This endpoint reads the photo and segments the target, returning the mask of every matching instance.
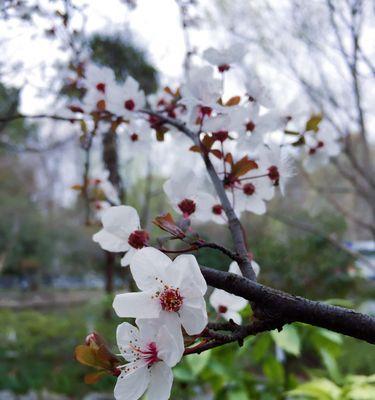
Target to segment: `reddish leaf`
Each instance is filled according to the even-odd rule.
[[[74,184],[76,185],[72,185],[71,188],[72,189],[77,191],[81,191],[83,189],[82,185],[78,184]]]
[[[239,104],[240,103],[241,97],[239,96],[235,96],[231,98],[225,103],[225,106],[234,106]]]
[[[221,151],[217,149],[213,149],[209,151],[211,152],[211,153],[219,159],[222,159],[223,157],[223,155]]]
[[[239,177],[254,169],[258,169],[258,164],[254,161],[249,159],[247,155],[240,160],[234,164],[233,163],[231,174],[235,177]]]
[[[199,146],[195,145],[194,145],[190,147],[189,150],[195,152],[201,153],[201,150]]]
[[[87,374],[86,374],[84,378],[84,382],[87,384],[94,384],[98,382],[106,373],[105,371],[97,371],[99,372],[95,372]]]
[[[183,231],[178,227],[171,214],[167,212],[167,214],[160,216],[156,217],[153,223],[159,227],[161,229],[171,234],[176,237],[182,238],[186,236],[185,235]]]
[[[97,368],[101,366],[100,363],[97,358],[95,350],[86,345],[80,345],[75,348],[75,357],[77,361],[84,365],[85,365]]]
[[[231,165],[233,165],[233,158],[231,153],[230,152],[226,154],[224,158],[224,161],[230,164]]]
[[[205,135],[202,141],[203,146],[208,150],[211,149],[212,146],[215,141],[215,138],[211,137],[213,136]]]

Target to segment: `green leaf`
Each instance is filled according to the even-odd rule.
[[[228,393],[228,400],[249,400],[249,398],[246,391],[243,389],[238,389],[240,390],[235,390]]]
[[[187,362],[194,376],[198,376],[201,372],[207,365],[211,355],[211,351],[209,350],[204,352],[200,354],[193,354],[188,356],[187,358]]]
[[[297,329],[292,325],[285,325],[280,333],[276,330],[271,332],[271,335],[277,346],[278,346],[288,353],[292,354],[296,356],[300,355],[301,345],[300,338]]]
[[[318,379],[302,384],[295,389],[287,392],[288,397],[296,397],[305,396],[310,399],[319,400],[342,400],[340,388],[332,382],[327,379],[321,378],[323,379]]]
[[[317,115],[312,115],[308,121],[306,122],[305,131],[311,131],[318,132],[319,128],[319,125],[323,117],[322,114],[315,114]]]
[[[174,377],[178,380],[184,382],[191,382],[195,380],[195,378],[191,371],[187,366],[183,365],[176,366],[173,370]]]
[[[275,357],[269,357],[263,364],[263,371],[264,373],[271,382],[273,384],[277,386],[282,385],[284,381],[284,369],[281,363],[277,361]]]
[[[266,353],[269,349],[271,344],[271,338],[269,334],[264,334],[260,336],[259,336],[253,345],[251,354],[254,361],[258,362],[264,357]]]
[[[327,369],[328,372],[331,378],[336,382],[340,382],[342,379],[342,377],[337,364],[336,360],[329,351],[328,351],[323,348],[321,350],[320,348],[320,353],[323,363]]]

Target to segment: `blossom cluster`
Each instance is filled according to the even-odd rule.
[[[293,158],[302,157],[305,170],[313,171],[339,153],[339,144],[319,114],[314,114],[302,125],[293,112],[277,109],[270,93],[255,74],[248,76],[241,96],[227,96],[224,77],[246,56],[242,46],[235,45],[223,50],[207,49],[202,56],[210,65],[192,68],[185,83],[175,90],[167,88],[158,93],[146,97],[137,82],[130,76],[122,83],[116,81],[113,71],[108,68],[91,64],[87,66],[81,83],[85,93],[82,103],[69,107],[74,113],[78,112],[93,119],[96,125],[107,124],[124,138],[131,154],[149,153],[156,142],[173,142],[179,150],[190,151],[191,163],[178,162],[162,187],[174,211],[180,215],[180,222],[176,225],[170,216],[157,224],[176,238],[182,239],[193,231],[191,224],[206,222],[226,224],[228,204],[223,203],[223,196],[239,218],[244,211],[262,215],[278,189],[285,196],[288,181],[295,173]],[[173,376],[171,370],[181,359],[185,352],[184,336],[199,337],[206,327],[208,320],[204,296],[208,288],[195,258],[192,254],[182,254],[171,260],[162,249],[151,247],[150,234],[141,228],[138,213],[133,207],[121,205],[113,187],[105,178],[96,183],[111,206],[102,207],[101,217],[103,228],[92,237],[105,250],[122,254],[121,265],[129,267],[139,292],[118,294],[112,306],[121,318],[135,318],[135,326],[125,322],[118,327],[117,340],[120,351],[126,363],[120,367],[115,392],[116,399],[137,400],[147,391],[149,399],[169,399]],[[210,297],[211,306],[223,318],[241,324],[241,311],[248,301],[215,288]],[[207,168],[208,162],[221,186],[221,195]],[[230,265],[229,272],[241,274],[238,264],[234,262]],[[255,272],[259,274],[259,266],[253,259],[251,263]]]

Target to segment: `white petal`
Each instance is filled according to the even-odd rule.
[[[202,295],[206,292],[207,288],[206,282],[201,272],[198,264],[196,259],[193,255],[185,254],[177,257],[173,262],[167,269],[169,278],[168,277],[168,282],[175,287],[179,287],[182,290],[193,285],[195,287],[199,290]]]
[[[166,326],[169,333],[175,340],[176,344],[177,344],[178,352],[183,353],[184,351],[184,339],[182,334],[180,318],[178,314],[174,312],[170,312],[162,311],[160,314],[159,323]]]
[[[138,287],[142,290],[152,290],[160,286],[160,282],[158,279],[164,280],[166,277],[166,269],[168,265],[172,263],[171,259],[159,250],[151,247],[146,247],[136,252],[131,261],[130,268],[134,279]]]
[[[203,331],[207,324],[208,319],[207,314],[205,301],[203,297],[193,299],[185,299],[184,303],[179,312],[181,322],[184,328],[189,335],[195,335],[200,333]]]
[[[130,246],[127,241],[102,229],[100,231],[93,235],[93,241],[99,243],[102,249],[112,252],[120,252],[127,251],[130,247]]]
[[[171,389],[173,381],[173,376],[171,368],[167,366],[164,362],[159,362],[154,364],[151,368],[151,378],[149,386],[147,393],[147,400],[168,400],[170,396]]]
[[[139,229],[140,225],[139,218],[137,211],[132,207],[128,206],[115,206],[111,207],[103,212],[102,221],[104,229],[109,232],[127,241],[129,234],[135,230]]]
[[[152,298],[153,293],[147,292],[138,292],[136,293],[129,293],[116,295],[113,302],[113,307],[116,313],[119,317],[128,318],[157,318],[160,313],[161,307],[158,301]]]
[[[228,272],[236,274],[242,276],[242,273],[237,262],[233,261],[230,265]]]
[[[128,373],[122,372],[117,381],[114,391],[114,396],[116,400],[137,400],[143,395],[147,388],[150,382],[150,373],[147,367],[145,366],[141,368],[137,368],[134,372]]]
[[[235,323],[239,325],[242,323],[242,319],[241,315],[237,312],[230,310],[229,309],[226,313],[222,314],[224,318],[228,321],[232,319]]]
[[[164,361],[169,367],[175,366],[181,359],[183,355],[184,349],[179,346],[178,339],[180,338],[172,336],[168,329],[166,325],[162,325],[159,330],[157,337],[158,357]]]
[[[121,262],[121,266],[129,266],[133,258],[133,257],[137,251],[137,250],[130,246],[129,245],[129,249],[123,257],[122,256]]]
[[[236,296],[223,290],[215,289],[210,297],[210,304],[214,307],[217,312],[219,307],[223,306],[230,310],[235,311],[239,311],[246,307],[247,303],[248,303],[246,299],[242,298],[243,297]]]
[[[134,361],[134,355],[130,356],[129,355],[127,350],[127,346],[132,342],[139,339],[139,332],[137,328],[130,324],[126,322],[124,322],[117,327],[116,335],[118,347],[123,357],[128,361]]]

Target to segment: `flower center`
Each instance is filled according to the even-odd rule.
[[[229,135],[228,136],[228,131],[222,130],[213,133],[213,137],[217,140],[221,142],[223,142],[227,139]]]
[[[155,342],[151,342],[146,345],[145,348],[141,348],[133,343],[135,342],[130,342],[129,346],[131,350],[133,357],[137,360],[138,360],[142,359],[147,365],[149,367],[156,362],[160,361],[159,357],[158,356],[158,350]],[[125,366],[125,371],[127,371],[127,369]]]
[[[253,195],[255,191],[255,187],[252,183],[248,183],[243,186],[243,190],[244,194],[246,194],[248,196],[252,195],[252,193]]]
[[[131,141],[135,142],[139,140],[139,135],[137,133],[133,133],[130,137]]]
[[[246,130],[252,132],[253,132],[256,126],[255,125],[253,121],[250,121],[246,123]]]
[[[210,116],[212,112],[212,108],[207,106],[201,106],[200,108],[200,112],[202,117],[205,116]]]
[[[217,204],[212,207],[212,212],[216,215],[221,215],[223,211],[223,207],[219,204]]]
[[[132,111],[134,110],[135,106],[135,102],[131,99],[124,101],[124,106],[127,110]]]
[[[183,303],[183,298],[180,293],[178,288],[176,289],[167,287],[159,296],[159,299],[162,309],[169,312],[178,312],[180,309]]]
[[[100,82],[100,83],[97,84],[96,87],[97,90],[103,93],[105,93],[106,86],[105,83]]]
[[[229,70],[230,69],[230,65],[228,64],[221,64],[223,65],[219,65],[218,68],[219,72],[223,73],[224,72]]]
[[[149,238],[150,238],[148,232],[144,230],[136,230],[130,234],[128,239],[128,243],[134,248],[136,249],[140,249],[144,247],[148,244]]]
[[[194,201],[190,199],[183,199],[178,205],[179,208],[184,215],[185,216],[189,216],[195,212],[196,210],[196,205]]]
[[[218,312],[222,314],[226,313],[228,309],[227,307],[223,305],[219,305],[218,310]]]
[[[271,180],[277,182],[280,178],[280,176],[279,171],[277,167],[273,165],[274,166],[269,167],[268,170],[268,175]]]

